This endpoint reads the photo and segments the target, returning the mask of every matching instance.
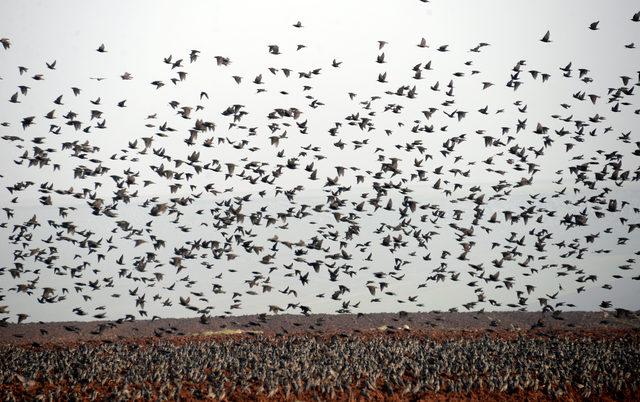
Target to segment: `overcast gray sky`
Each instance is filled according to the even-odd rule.
[[[478,304],[475,308],[508,310],[507,303],[519,303],[515,291],[534,284],[526,308],[539,310],[538,299],[562,289],[554,302],[575,303],[575,309],[596,310],[602,301],[611,301],[614,307],[640,308],[637,255],[640,229],[628,234],[628,223],[639,223],[638,182],[600,184],[593,191],[577,184],[568,168],[594,158],[594,172],[605,167],[604,154],[615,151],[623,155],[623,171],[638,172],[636,96],[626,96],[617,114],[607,102],[609,89],[623,87],[621,76],[631,77],[627,87],[637,85],[640,54],[624,45],[640,45],[640,22],[630,21],[639,8],[635,2],[555,1],[414,1],[303,1],[164,2],[8,1],[0,2],[0,38],[10,38],[11,48],[0,51],[0,122],[0,136],[20,136],[24,142],[3,138],[0,164],[1,204],[14,214],[0,231],[5,240],[0,247],[0,288],[12,322],[18,313],[30,314],[30,321],[88,319],[103,305],[110,320],[136,311],[135,298],[145,293],[148,316],[179,317],[197,314],[180,306],[178,296],[189,296],[196,307],[212,306],[213,316],[229,310],[234,292],[242,293],[240,314],[264,312],[268,306],[299,302],[317,312],[334,312],[349,300],[352,312],[446,309],[477,300],[471,281],[477,281],[486,297],[502,305]],[[349,226],[328,211],[270,226],[252,226],[248,218],[241,226],[255,234],[254,243],[266,247],[262,255],[250,254],[235,245],[236,260],[205,258],[183,261],[187,268],[179,273],[168,263],[177,249],[196,239],[222,240],[225,234],[211,228],[213,202],[253,194],[242,210],[246,215],[265,207],[271,217],[302,204],[325,204],[325,178],[337,176],[335,166],[352,167],[339,182],[353,188],[341,197],[360,203],[362,193],[373,194],[372,182],[404,182],[418,204],[437,204],[447,215],[435,224],[419,218],[431,210],[419,210],[410,217],[417,230],[438,232],[425,251],[407,234],[408,244],[393,254],[379,244],[384,236],[402,234],[389,229],[376,233],[383,223],[397,226],[403,195],[393,190],[382,200],[393,199],[395,211],[366,209],[357,219],[361,229],[345,249],[353,258],[334,262],[351,265],[356,275],[341,274],[337,282],[330,281],[326,265],[317,274],[282,243],[270,266],[259,263],[271,246],[270,236],[295,242],[337,230],[341,240]],[[199,150],[201,165],[218,159],[223,164],[264,161],[268,173],[298,156],[298,170],[286,169],[274,185],[250,184],[236,175],[225,181],[224,173],[205,171],[170,195],[170,181],[157,176],[151,165],[192,172],[142,150],[142,137],[154,137],[152,148],[164,148],[170,157],[183,160]],[[529,174],[513,170],[508,149],[513,143],[528,149],[528,161],[539,166],[532,186],[514,188],[508,196],[488,202],[473,238],[476,243],[465,262],[455,259],[462,251],[450,222],[468,228],[473,219],[473,203],[450,203],[477,185],[489,198],[500,179],[513,184]],[[109,203],[116,188],[110,175],[122,175],[127,168],[139,173],[131,204],[118,203],[118,219],[92,215],[86,200],[52,192],[52,205],[41,205],[40,183],[77,192],[101,183],[95,194]],[[73,221],[79,228],[93,231],[92,241],[112,239],[115,246],[101,262],[86,249],[59,242],[48,221]],[[57,246],[56,268],[91,262],[80,279],[58,274],[32,257],[25,258],[20,278],[11,278],[15,252]],[[180,224],[169,223],[176,215],[151,217],[144,201],[157,196],[157,203],[201,193],[209,182],[223,194],[204,194],[181,210]],[[557,211],[539,223],[496,224],[485,223],[494,211],[519,211],[531,205]],[[490,262],[499,257],[511,232],[527,238],[517,262],[533,254],[535,274],[511,261],[498,270]],[[612,190],[606,197],[630,202],[623,210],[597,219],[591,204],[565,204],[601,193],[604,186]],[[166,247],[156,251],[160,265],[140,274],[133,267],[133,260],[153,250],[150,233],[166,241]],[[469,263],[483,263],[487,273],[515,278],[513,290],[471,277]],[[410,181],[415,159],[425,156],[404,146],[419,139],[434,158],[423,163],[428,181]],[[148,242],[136,248],[123,231],[112,232],[116,220],[126,220],[140,230],[153,219],[152,232],[136,236]],[[40,168],[17,163],[26,150],[31,158],[34,145],[51,149],[51,165]],[[364,172],[380,170],[379,156],[399,158],[402,174],[377,180]],[[268,114],[276,108],[302,110],[301,117],[270,132]],[[236,103],[248,113],[239,124],[255,128],[256,136],[229,125],[231,118],[220,113]],[[100,148],[83,160],[71,157],[61,144],[78,140]],[[23,224],[36,214],[42,226],[30,231],[32,240],[11,242],[14,226]],[[217,123],[214,133],[200,133],[194,147],[185,143],[196,118]],[[559,224],[565,213],[577,214],[587,207],[590,226],[567,229]],[[376,129],[367,132],[348,125],[345,116],[370,113]],[[64,301],[38,304],[43,287],[71,290]],[[114,277],[114,287],[76,292],[73,284]],[[546,264],[570,264],[599,280],[577,284],[578,273],[542,267]],[[111,168],[104,176],[73,179],[78,165]],[[542,136],[534,133],[537,123],[547,127],[555,143],[536,159],[533,151],[543,147]],[[535,251],[531,229],[552,231],[544,252]],[[605,119],[586,127],[582,142],[574,141],[575,120],[587,121],[597,114]],[[378,293],[379,302],[372,302],[366,282],[388,282],[390,295]],[[561,256],[569,249],[552,245],[563,241],[589,248],[580,258]],[[417,288],[443,262],[447,264],[445,281]],[[446,158],[440,152],[444,142],[465,133],[467,139]],[[485,148],[482,136],[515,137],[509,146]],[[261,286],[248,288],[255,270],[268,279],[274,290],[263,294]],[[374,272],[394,272],[394,257],[408,262],[398,272],[404,279],[376,278]],[[61,117],[72,109],[90,132],[76,131]],[[182,119],[169,104],[172,100],[194,108],[190,119]],[[386,94],[404,85],[416,86],[416,99]],[[524,61],[517,91],[506,85],[519,61]],[[446,188],[462,185],[450,198],[432,187],[440,176]],[[311,271],[306,287],[284,265],[292,264],[303,272]],[[107,129],[96,128],[89,111],[102,110]],[[274,186],[288,190],[302,184],[292,205]],[[413,66],[431,61],[432,70],[422,70],[422,80],[413,79]],[[25,180],[36,184],[13,195],[5,189]],[[8,102],[21,84],[31,87],[18,103]],[[582,91],[600,96],[595,104],[572,97]],[[39,277],[31,296],[15,288]],[[164,137],[155,135],[163,121],[177,130]],[[304,167],[314,161],[319,181],[310,181]],[[163,280],[146,284],[133,278],[152,277],[154,272],[164,273]],[[503,176],[487,171],[484,161],[494,154],[493,169],[506,171]],[[416,123],[435,126],[434,133],[410,131]],[[327,253],[308,250],[306,261],[324,260]],[[35,124],[23,131],[19,123],[26,116],[35,116]],[[242,150],[217,140],[250,141]],[[530,70],[551,74],[548,82],[532,78]],[[458,110],[468,112],[461,121],[443,114]],[[288,132],[276,149],[268,137]],[[174,69],[162,61],[169,56],[184,63]],[[230,66],[216,66],[215,56],[229,57]],[[449,169],[471,170],[469,177],[454,176]],[[117,278],[121,267],[133,271],[132,278]],[[339,283],[351,290],[332,300]],[[572,62],[572,77],[563,77],[561,68]],[[439,109],[429,121],[421,112],[431,107]],[[340,251],[340,242],[324,241],[333,253]],[[195,64],[188,61],[191,49],[201,51]],[[173,84],[179,70],[188,73],[185,81]],[[297,298],[277,292],[288,287],[298,292]],[[307,134],[301,134],[295,122],[307,121]],[[216,146],[205,149],[202,142],[213,135]],[[343,124],[336,137],[327,132],[338,122]],[[385,110],[386,105],[402,105],[400,114]],[[518,120],[527,119],[527,128],[516,134]],[[59,136],[49,132],[50,123],[62,126]],[[308,80],[297,73],[322,69]],[[594,243],[586,243],[585,235],[601,233]],[[180,279],[188,275],[195,283],[188,289]],[[213,294],[213,284],[221,284],[226,294]],[[279,45],[280,55],[269,54],[268,45]],[[78,318],[72,308],[81,307],[89,315]],[[449,81],[454,80],[454,98],[446,94]],[[460,221],[452,220],[455,209],[465,210]],[[550,44],[539,41],[547,30],[552,34]],[[76,207],[60,218],[58,207]],[[469,51],[481,42],[488,43],[479,53]],[[366,110],[360,102],[379,96]],[[356,150],[352,142],[365,140],[369,144]],[[376,81],[381,72],[387,72],[387,84]],[[364,183],[356,184],[357,174],[367,175]],[[150,82],[158,80],[166,84],[158,90]],[[309,95],[323,104],[313,109]],[[342,151],[334,145],[339,139],[347,144]],[[572,134],[561,137],[555,133],[563,128]],[[284,77],[282,68],[292,69],[291,78]],[[350,203],[341,212],[346,215],[354,210]],[[375,63],[383,51],[387,63]],[[43,116],[55,108],[55,120]],[[213,270],[205,269],[200,262],[213,263]],[[564,197],[551,198],[566,186]],[[251,83],[261,73],[264,84]],[[626,144],[618,137],[631,131]],[[126,149],[137,139],[138,150]],[[124,267],[114,264],[124,254]],[[88,103],[100,96],[101,106]],[[417,47],[423,37],[429,48]],[[61,94],[63,106],[52,103]],[[231,76],[244,77],[239,86]],[[321,151],[301,149],[311,144]],[[164,289],[177,281],[174,292]],[[432,173],[442,165],[443,176]],[[43,136],[43,145],[30,142]],[[492,226],[490,235],[479,226]],[[161,306],[167,297],[174,306]],[[495,84],[483,91],[482,82]],[[599,20],[598,31],[588,27]],[[128,71],[134,79],[120,79]],[[439,81],[439,92],[429,89]],[[488,115],[477,112],[488,105]],[[53,234],[53,245],[43,242]],[[564,143],[575,144],[567,153]],[[388,42],[381,51],[377,41]],[[18,66],[29,68],[20,76]],[[103,43],[107,52],[95,51]],[[55,71],[46,66],[56,60]],[[82,89],[75,97],[70,88]],[[144,179],[155,183],[143,188]],[[441,259],[443,249],[452,255]],[[231,225],[226,237],[239,225]],[[31,79],[41,73],[45,80]]]

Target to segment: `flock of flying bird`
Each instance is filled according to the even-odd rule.
[[[248,297],[260,297],[269,312],[311,313],[310,299],[323,298],[338,312],[357,312],[361,303],[403,303],[424,309],[430,305],[420,293],[441,283],[464,281],[472,293],[463,309],[542,309],[559,317],[561,309],[575,306],[562,300],[569,291],[581,293],[596,285],[612,291],[611,280],[640,280],[635,257],[624,258],[612,278],[605,278],[587,264],[596,254],[640,254],[637,241],[640,227],[639,209],[634,199],[619,199],[622,187],[637,191],[640,178],[640,142],[607,123],[613,113],[640,116],[632,101],[640,81],[640,71],[618,77],[605,94],[591,90],[594,79],[587,68],[564,62],[554,71],[538,71],[526,60],[517,60],[500,84],[481,79],[473,59],[492,45],[482,42],[468,50],[469,60],[443,84],[428,77],[438,66],[424,59],[406,68],[406,77],[389,77],[384,70],[390,43],[380,40],[371,62],[380,67],[377,93],[367,97],[350,91],[343,94],[355,110],[323,131],[310,122],[315,111],[328,106],[314,94],[314,81],[322,74],[338,74],[344,63],[336,59],[303,71],[267,66],[252,79],[229,74],[235,85],[255,87],[257,95],[277,92],[286,99],[290,92],[269,86],[271,77],[290,81],[308,101],[303,106],[274,106],[258,125],[244,124],[253,117],[245,105],[232,104],[213,111],[208,91],[201,90],[194,105],[171,99],[171,89],[191,79],[189,66],[205,62],[223,76],[233,61],[229,57],[208,55],[198,50],[164,57],[166,77],[144,78],[126,71],[119,77],[87,77],[105,86],[112,80],[147,80],[157,97],[167,97],[166,108],[140,118],[142,134],[134,138],[112,133],[111,141],[122,141],[124,148],[109,156],[94,142],[110,129],[106,100],[99,96],[86,97],[86,109],[77,112],[64,108],[68,98],[81,100],[86,94],[80,85],[63,89],[41,113],[1,122],[0,134],[10,169],[2,174],[4,220],[1,224],[13,262],[2,260],[0,297],[32,297],[44,307],[69,303],[70,294],[80,295],[86,304],[67,308],[76,316],[128,320],[146,316],[150,304],[155,311],[178,304],[205,320],[213,314],[237,314]],[[575,87],[546,123],[527,121],[528,103],[516,98],[522,85],[545,85],[564,79]],[[7,97],[12,112],[20,114],[20,104],[39,91],[40,80],[56,80],[57,60],[42,65],[16,66],[15,76],[3,76],[1,83],[20,82]],[[514,103],[465,111],[455,92],[461,82],[486,92],[504,84],[515,96]],[[566,156],[563,169],[553,172],[553,193],[526,193],[541,172],[547,172],[545,156],[559,147]],[[0,305],[1,323],[26,321],[30,315],[17,304]],[[556,292],[539,292],[536,277],[551,270],[559,280]],[[424,37],[416,43],[426,57],[453,51],[447,44],[432,44]],[[108,306],[91,304],[106,297],[121,306],[130,302],[130,312],[123,317],[109,315]],[[307,187],[322,188],[324,201],[314,205],[303,202]],[[494,131],[480,126],[514,112],[518,118]],[[408,271],[422,273],[421,283],[404,284],[402,296],[395,291]],[[587,155],[589,142],[609,137],[609,147]],[[377,167],[371,170],[340,154],[352,151]],[[289,50],[274,44],[265,49],[277,62]],[[35,212],[19,206],[35,193],[41,207]],[[592,104],[593,115],[573,114],[574,104]],[[472,132],[456,128],[473,115],[479,126]],[[525,197],[519,206],[498,210],[494,207],[517,199],[516,193]],[[288,297],[288,305],[270,304],[272,291]],[[228,267],[239,255],[251,264],[237,270]],[[554,46],[553,35],[547,30],[537,46]],[[512,293],[508,304],[495,300],[498,289]],[[407,107],[421,107],[420,116],[402,116]],[[237,288],[223,287],[223,277],[235,276]],[[90,224],[74,220],[83,210],[91,214]],[[102,43],[93,50],[109,58],[110,47]],[[56,184],[60,177],[74,178],[70,189]],[[307,293],[318,282],[330,290],[317,294]],[[377,144],[394,137],[402,139],[391,148]],[[428,202],[416,192],[444,200],[442,204]],[[596,22],[584,27],[585,32],[606,29]],[[5,53],[14,49],[10,39],[1,38]],[[475,159],[483,147],[492,153],[487,159]],[[359,289],[344,284],[353,277],[360,279]],[[15,171],[33,178],[11,181]],[[43,219],[43,211],[56,211],[57,218]],[[231,295],[230,305],[220,305],[221,295]],[[393,127],[380,122],[378,116],[396,121]],[[244,184],[249,190],[242,192],[227,183]],[[113,102],[119,108],[129,108],[128,100]],[[613,308],[611,300],[602,300],[600,308]],[[311,228],[311,232],[292,229],[289,224]],[[445,247],[433,247],[434,239],[443,239]],[[203,236],[189,239],[190,233],[202,230]],[[505,238],[494,236],[502,230],[512,233]],[[305,45],[297,45],[295,54],[303,54]],[[640,21],[640,12],[630,17],[633,23]],[[139,216],[147,216],[146,223],[135,223]],[[306,29],[300,21],[291,30]],[[341,165],[329,165],[337,158],[344,160]],[[206,282],[207,291],[195,290]],[[622,44],[632,52],[634,43]],[[472,145],[474,152],[459,151]]]

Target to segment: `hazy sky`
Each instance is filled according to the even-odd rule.
[[[352,312],[446,309],[477,300],[472,280],[502,306],[480,303],[474,308],[511,309],[505,304],[518,302],[515,292],[534,284],[525,307],[539,310],[538,298],[562,289],[555,300],[575,304],[577,309],[595,309],[606,299],[615,307],[640,308],[637,261],[640,229],[628,234],[628,224],[640,222],[637,181],[599,183],[593,191],[578,183],[568,168],[593,159],[593,172],[605,168],[604,154],[619,152],[631,180],[638,169],[635,93],[620,100],[620,113],[613,113],[608,91],[624,86],[621,76],[630,77],[627,89],[638,84],[640,53],[624,45],[640,44],[640,22],[630,21],[639,8],[635,2],[553,1],[412,1],[289,1],[179,2],[142,1],[127,3],[72,1],[4,1],[0,3],[0,38],[10,38],[11,48],[0,51],[0,92],[5,98],[0,114],[2,146],[0,165],[1,204],[14,214],[0,231],[5,240],[0,247],[0,288],[12,322],[20,312],[37,321],[84,319],[71,310],[80,306],[91,317],[104,305],[108,319],[137,314],[136,297],[146,294],[146,312],[165,317],[195,316],[179,304],[178,296],[189,296],[196,307],[212,306],[212,316],[229,310],[234,292],[242,293],[239,314],[265,312],[268,306],[299,302],[317,312],[334,312],[349,300]],[[368,203],[357,219],[361,231],[344,248],[353,259],[329,261],[325,255],[338,252],[349,223],[336,221],[330,211],[271,225],[251,225],[248,215],[265,207],[265,215],[276,216],[289,208],[326,203],[325,182],[336,175],[336,165],[348,168],[339,182],[352,190],[340,196],[349,202],[340,212],[347,216],[364,193],[373,198],[373,182],[404,182],[419,205],[434,204],[447,214],[435,223],[420,218],[433,210],[419,210],[409,216],[416,230],[437,232],[425,251],[410,235],[389,228],[403,221],[398,212],[404,195],[395,190],[382,198],[382,206],[391,198],[395,211],[374,210]],[[237,223],[222,232],[211,227],[214,202],[251,194],[242,211],[248,218],[240,226],[256,235],[251,241],[266,248],[259,256],[234,245],[235,260],[215,259],[204,249],[178,273],[169,263],[176,250],[198,239],[222,240],[235,232]],[[538,165],[533,185],[513,189],[509,195],[489,202],[473,236],[464,240],[477,242],[465,262],[455,258],[463,251],[451,222],[469,228],[473,219],[473,202],[451,203],[478,185],[488,200],[500,179],[512,184],[531,175],[513,169],[518,160],[508,150],[514,144],[527,148],[528,161]],[[124,176],[127,168],[139,174],[129,193],[138,192],[129,204],[117,203],[118,218],[92,215],[86,199],[39,191],[40,183],[53,184],[54,190],[89,190],[109,204],[117,189],[111,175]],[[218,159],[223,172],[204,171],[170,195],[169,185],[179,182],[159,177],[151,166],[192,173],[192,168],[155,157],[152,148],[184,161],[195,151],[200,153],[200,166]],[[269,266],[259,262],[273,244],[267,240],[276,233],[281,240],[306,241],[337,230],[339,241],[324,240],[331,253],[312,250],[297,256],[283,244]],[[60,241],[47,221],[76,223],[78,231],[89,230],[93,241],[104,240],[98,253]],[[285,168],[275,184],[251,184],[237,175],[248,161],[264,162],[267,174],[297,156],[298,169]],[[592,203],[569,204],[601,193],[604,186],[611,191],[605,198],[629,201],[623,210],[597,219]],[[200,198],[181,208],[180,224],[171,224],[176,215],[149,216],[152,205],[203,192]],[[50,250],[58,248],[52,267],[26,256],[20,277],[10,275],[17,249],[27,256],[35,248]],[[516,260],[496,269],[491,263],[504,250],[511,232],[527,239]],[[330,281],[327,265],[318,273],[295,257],[350,265],[353,277],[341,272],[337,282]],[[483,263],[486,273],[515,278],[512,290],[472,277],[468,263]],[[529,224],[506,225],[501,210],[519,211],[533,205],[538,209]],[[420,140],[433,159],[422,162],[428,181],[409,180],[423,154],[405,145]],[[35,213],[42,226],[31,231],[31,241],[13,241],[14,226],[26,223]],[[30,167],[21,155],[33,156],[33,147],[52,148],[50,166]],[[216,131],[199,134],[195,146],[184,143],[197,118],[216,123]],[[381,167],[380,156],[400,159],[401,175],[372,178]],[[565,213],[576,214],[587,208],[589,226],[567,229],[559,224]],[[237,103],[248,113],[238,124],[255,129],[255,136],[229,124],[234,118],[220,114]],[[70,290],[65,300],[54,303],[37,303],[44,287]],[[76,141],[100,148],[81,160],[61,145]],[[74,179],[74,170],[79,166],[110,168],[104,176]],[[404,237],[408,244],[393,254],[379,243],[387,235]],[[390,295],[377,293],[380,303],[372,303],[366,282],[388,282]],[[269,120],[270,111],[295,107],[303,113],[298,119]],[[375,127],[369,131],[348,125],[347,116],[368,114]],[[536,251],[529,230],[553,232],[543,252]],[[80,279],[54,273],[53,267],[73,267],[89,262]],[[158,256],[145,272],[136,272],[132,262],[152,251]],[[543,136],[533,132],[540,122],[555,142],[537,158],[533,151],[543,148]],[[562,242],[588,248],[578,260],[552,244]],[[408,262],[397,272],[403,280],[375,278],[374,272],[393,273],[395,257]],[[116,220],[125,220],[144,233],[128,238],[122,230],[114,231]],[[446,281],[417,287],[444,262]],[[73,110],[84,127],[91,125],[90,133],[74,130],[62,116]],[[447,158],[441,154],[444,142],[464,134],[466,139]],[[507,147],[484,147],[484,135],[513,140]],[[172,101],[194,108],[190,119],[183,119],[168,103]],[[302,185],[292,205],[274,186],[287,190]],[[432,186],[441,177],[444,189],[462,184],[449,198]],[[38,278],[32,295],[16,291],[16,286]],[[394,93],[403,85],[417,88],[414,100]],[[31,180],[35,185],[13,195],[5,188]],[[16,104],[8,101],[21,84],[31,88]],[[413,66],[431,61],[431,69],[415,80]],[[575,139],[576,119],[590,124],[578,143]],[[518,90],[506,86],[522,60]],[[583,274],[556,268],[542,269],[545,264],[571,264]],[[313,161],[319,181],[310,181],[304,167]],[[309,285],[303,286],[293,270],[309,271]],[[176,129],[165,137],[155,135],[163,122]],[[434,125],[433,133],[411,132],[414,125]],[[166,247],[154,251],[150,234],[166,241]],[[600,96],[596,103],[573,97],[582,92]],[[340,283],[350,289],[337,300],[330,299]],[[225,180],[226,163],[237,164],[236,175]],[[530,70],[551,74],[548,82],[532,78]],[[218,138],[249,142],[241,150]],[[165,275],[158,283],[134,280],[153,277],[155,271]],[[34,115],[36,124],[23,130],[20,121]],[[154,137],[152,147],[143,155],[143,137]],[[261,273],[260,286],[248,288],[255,271]],[[229,57],[231,65],[217,67],[215,56]],[[575,283],[580,276],[597,275],[597,282]],[[268,137],[287,132],[276,148]],[[485,222],[497,210],[501,223],[492,225]],[[163,58],[184,59],[174,70]],[[571,62],[572,75],[564,78],[560,69]],[[85,285],[97,279],[103,285],[94,292]],[[191,49],[200,50],[197,62],[188,62]],[[468,112],[462,120],[445,115],[455,111]],[[273,291],[263,294],[261,285],[267,277]],[[132,272],[132,278],[117,278],[122,267]],[[59,136],[49,132],[50,123],[62,126]],[[328,133],[337,121],[343,124],[335,137]],[[286,288],[298,291],[298,298],[277,292]],[[58,207],[73,207],[67,217],[60,217]],[[322,69],[308,80],[297,73]],[[449,172],[455,168],[472,173],[466,178]],[[188,73],[184,82],[172,83],[180,71]],[[526,129],[516,133],[517,121],[527,119]],[[207,194],[204,186],[211,183],[220,195]],[[585,235],[601,233],[594,243],[586,243]],[[269,54],[268,45],[279,45],[280,55]],[[517,265],[529,255],[534,257],[527,268]],[[547,30],[551,32],[551,44],[539,41]],[[91,110],[100,110],[103,118],[90,120]],[[212,149],[201,145],[208,137],[215,137]],[[438,108],[429,121],[421,111]],[[39,199],[51,195],[53,205],[42,205]],[[469,51],[481,42],[488,43],[479,53]],[[226,293],[213,294],[213,284],[220,284]],[[452,220],[456,209],[465,211],[460,221]],[[376,81],[381,72],[387,72],[387,84]],[[356,150],[352,141],[366,141],[367,145]],[[295,125],[307,121],[306,135]],[[366,175],[365,182],[357,185],[355,175]],[[74,291],[76,282],[84,283],[82,293]],[[165,84],[157,90],[151,83],[157,79]],[[627,144],[618,137],[631,131]],[[43,117],[55,108],[55,120]],[[97,254],[106,252],[106,260],[97,262]],[[451,80],[455,96],[446,95]],[[11,141],[5,136],[20,136],[24,141]],[[106,251],[108,238],[117,249]],[[261,73],[263,85],[251,82]],[[557,211],[550,217],[538,208]],[[133,239],[148,241],[134,248]],[[375,63],[383,51],[386,63]],[[124,267],[114,264],[124,254]],[[181,277],[195,282],[189,289]],[[429,48],[417,47],[423,37]],[[107,129],[95,127],[104,118]],[[565,195],[551,198],[566,186]],[[342,150],[334,145],[340,140],[346,144]],[[231,76],[243,76],[239,86]],[[483,81],[495,84],[483,91]],[[104,285],[113,276],[114,288]],[[599,20],[598,31],[588,27]],[[504,176],[485,170],[504,170]],[[311,108],[313,98],[323,104]],[[604,120],[588,122],[596,114]],[[119,78],[128,71],[131,81]],[[127,148],[137,139],[137,150]],[[483,162],[493,155],[493,166]],[[44,81],[30,78],[43,73]],[[388,43],[379,51],[378,40]],[[60,94],[63,105],[53,104]],[[487,105],[488,115],[477,112]],[[29,68],[20,76],[18,66]],[[143,231],[152,219],[151,232]],[[107,52],[95,51],[103,43]],[[161,306],[169,298],[173,307]],[[143,188],[144,179],[155,183]],[[442,260],[443,249],[452,253]],[[82,89],[76,97],[70,88]],[[55,60],[55,71],[46,67]],[[274,132],[267,126],[280,123]],[[438,81],[439,91],[429,89]]]

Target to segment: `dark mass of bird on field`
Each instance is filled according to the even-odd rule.
[[[604,400],[637,400],[640,374],[640,348],[638,334],[631,336],[617,334],[604,338],[585,335],[578,337],[565,334],[549,337],[520,335],[507,337],[456,335],[445,340],[417,334],[395,333],[358,336],[332,335],[301,335],[279,338],[260,338],[237,335],[221,337],[214,341],[207,336],[169,341],[88,343],[67,347],[54,346],[44,348],[0,346],[0,351],[7,357],[0,362],[0,392],[12,400],[127,400],[342,400]],[[13,372],[14,366],[21,366],[21,375]]]
[[[61,43],[62,52],[0,28],[0,145],[1,236],[0,257],[1,394],[10,399],[41,397],[59,401],[68,392],[80,399],[247,398],[251,395],[276,399],[429,398],[442,393],[541,391],[541,397],[617,395],[638,395],[638,353],[640,222],[640,142],[638,138],[640,61],[634,41],[640,40],[640,11],[626,8],[600,16],[586,8],[562,23],[530,18],[514,46],[509,34],[490,38],[459,25],[451,42],[422,26],[423,35],[361,37],[354,31],[342,39],[320,26],[324,18],[301,12],[283,24],[281,19],[260,21],[275,34],[229,37],[219,47],[185,36],[164,51],[161,42],[148,47],[134,36]],[[627,336],[568,335],[564,338],[480,336],[436,342],[427,335],[411,338],[412,325],[405,323],[387,337],[375,326],[346,334],[311,333],[317,314],[346,314],[354,322],[372,313],[406,314],[430,311],[473,314],[489,332],[501,326],[489,315],[499,311],[537,315],[529,330],[540,330],[576,311],[595,311],[630,322]],[[159,323],[168,318],[195,319],[205,332],[217,320],[252,315],[251,331],[211,343],[200,338],[180,342],[156,325],[150,343],[103,337],[116,327],[140,321]],[[284,314],[309,320],[295,325],[312,329],[293,335],[291,325],[265,333],[268,322]],[[65,349],[50,334],[52,322],[65,322],[64,331],[83,340]],[[432,1],[423,0],[402,6],[416,15],[433,16]],[[66,371],[105,356],[110,361],[79,374]],[[171,364],[183,383],[171,382],[169,371],[148,371]],[[338,42],[352,43],[357,38],[357,49],[334,48]],[[519,367],[510,363],[524,352],[530,356]],[[135,385],[142,383],[165,383],[161,389]],[[120,376],[130,359],[136,369]]]

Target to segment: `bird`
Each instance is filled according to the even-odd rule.
[[[550,31],[547,31],[544,35],[540,40],[540,41],[545,43],[549,43],[551,42],[550,37]]]
[[[18,318],[17,323],[19,324],[26,320],[29,316],[28,314],[20,313],[18,314],[17,315]]]

